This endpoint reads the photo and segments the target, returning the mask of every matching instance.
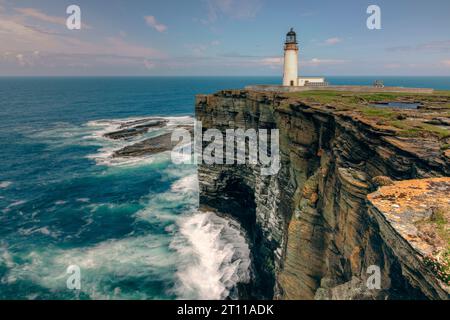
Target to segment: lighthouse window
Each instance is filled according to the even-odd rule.
[[[291,86],[294,86],[294,81],[291,80],[290,83]]]

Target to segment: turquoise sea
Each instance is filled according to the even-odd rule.
[[[169,123],[189,123],[194,117],[194,94],[209,93],[226,88],[241,88],[245,85],[279,83],[278,77],[183,77],[51,78],[31,77],[27,78],[0,78],[0,299],[211,299],[236,298],[235,285],[251,279],[250,256],[244,233],[235,221],[209,213],[198,213],[198,187],[195,166],[172,164],[168,153],[130,159],[112,159],[111,152],[136,141],[115,141],[104,138],[103,134],[119,128],[123,123],[156,116],[166,117]],[[385,85],[424,87],[450,90],[450,77],[327,77],[332,84],[372,84],[375,79],[384,80]],[[67,289],[67,267],[75,264],[81,269],[81,290]]]

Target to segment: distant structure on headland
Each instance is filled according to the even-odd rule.
[[[324,77],[298,77],[298,53],[299,49],[295,31],[294,31],[292,27],[286,36],[286,40],[284,46],[284,65],[283,82],[283,86],[326,86],[327,84]]]
[[[326,81],[324,77],[299,77],[299,59],[298,55],[299,49],[295,31],[291,28],[287,34],[284,46],[284,59],[283,84],[249,85],[244,88],[250,90],[270,92],[301,92],[313,90],[351,92],[386,92],[409,93],[433,93],[434,90],[430,88],[416,88],[388,86],[384,86],[383,81],[377,79],[371,86],[367,85],[331,85]]]

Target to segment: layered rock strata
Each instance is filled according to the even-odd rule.
[[[276,175],[262,177],[258,165],[199,165],[200,203],[237,218],[246,229],[252,246],[254,281],[249,296],[256,298],[305,299],[448,299],[448,291],[430,280],[433,275],[426,273],[428,269],[409,264],[415,253],[406,237],[396,230],[392,223],[366,196],[381,186],[391,184],[395,181],[445,176],[450,176],[450,155],[442,145],[442,138],[434,135],[416,137],[399,136],[392,128],[365,116],[355,108],[339,107],[299,97],[292,97],[277,93],[242,90],[229,90],[210,95],[198,95],[196,102],[196,119],[202,121],[203,129],[214,128],[223,131],[234,128],[251,129],[279,129],[281,168]],[[379,268],[381,281],[379,289],[367,287],[373,265]],[[428,109],[427,117],[432,118]]]

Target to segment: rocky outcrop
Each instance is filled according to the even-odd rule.
[[[442,292],[438,293],[429,282],[412,282],[412,273],[416,277],[426,271],[419,269],[405,271],[404,251],[399,250],[391,242],[393,236],[387,234],[387,226],[382,223],[372,204],[367,201],[367,195],[380,186],[389,185],[394,181],[450,175],[450,162],[438,139],[433,136],[421,137],[399,137],[391,129],[373,122],[351,108],[340,108],[299,98],[294,99],[278,93],[232,90],[196,97],[196,119],[202,121],[203,129],[214,128],[224,131],[230,128],[280,129],[281,170],[274,176],[261,176],[257,165],[199,165],[200,204],[237,217],[247,230],[252,246],[254,281],[251,296],[257,298],[302,299],[404,299],[446,298]],[[379,267],[381,283],[379,288],[370,288],[366,285],[371,275],[371,266]]]
[[[427,297],[437,299],[449,299],[450,285],[448,271],[449,249],[448,244],[450,233],[449,225],[450,215],[450,178],[432,178],[434,179],[410,180],[396,182],[389,186],[385,186],[368,196],[369,202],[369,214],[375,218],[380,229],[380,234],[384,242],[391,248],[401,267],[403,276],[415,287],[419,288]],[[431,264],[435,265],[438,268],[433,268]]]
[[[151,129],[155,129],[164,127],[168,121],[163,119],[162,120],[148,119],[139,119],[141,120],[130,121],[123,124],[119,128],[120,130],[112,132],[106,133],[104,136],[107,138],[115,140],[122,139],[128,139],[132,137],[138,136],[148,132]]]
[[[171,150],[175,144],[171,140],[172,133],[166,133],[155,137],[149,138],[118,150],[113,153],[113,157],[135,157],[145,155],[150,155],[167,151]]]
[[[129,141],[128,145],[116,150],[112,154],[112,158],[121,157],[125,158],[130,157],[148,156],[172,150],[177,145],[178,141],[172,141],[172,134],[174,130],[181,129],[188,130],[192,135],[193,129],[193,125],[184,124],[184,125],[177,124],[168,126],[170,120],[159,118],[143,118],[145,119],[132,120],[126,121],[118,126],[118,129],[104,134],[103,136],[107,139]],[[151,130],[156,132],[156,135],[148,138],[142,137]],[[132,139],[138,139],[137,143],[136,141]],[[163,130],[155,131],[159,129],[163,129]]]

